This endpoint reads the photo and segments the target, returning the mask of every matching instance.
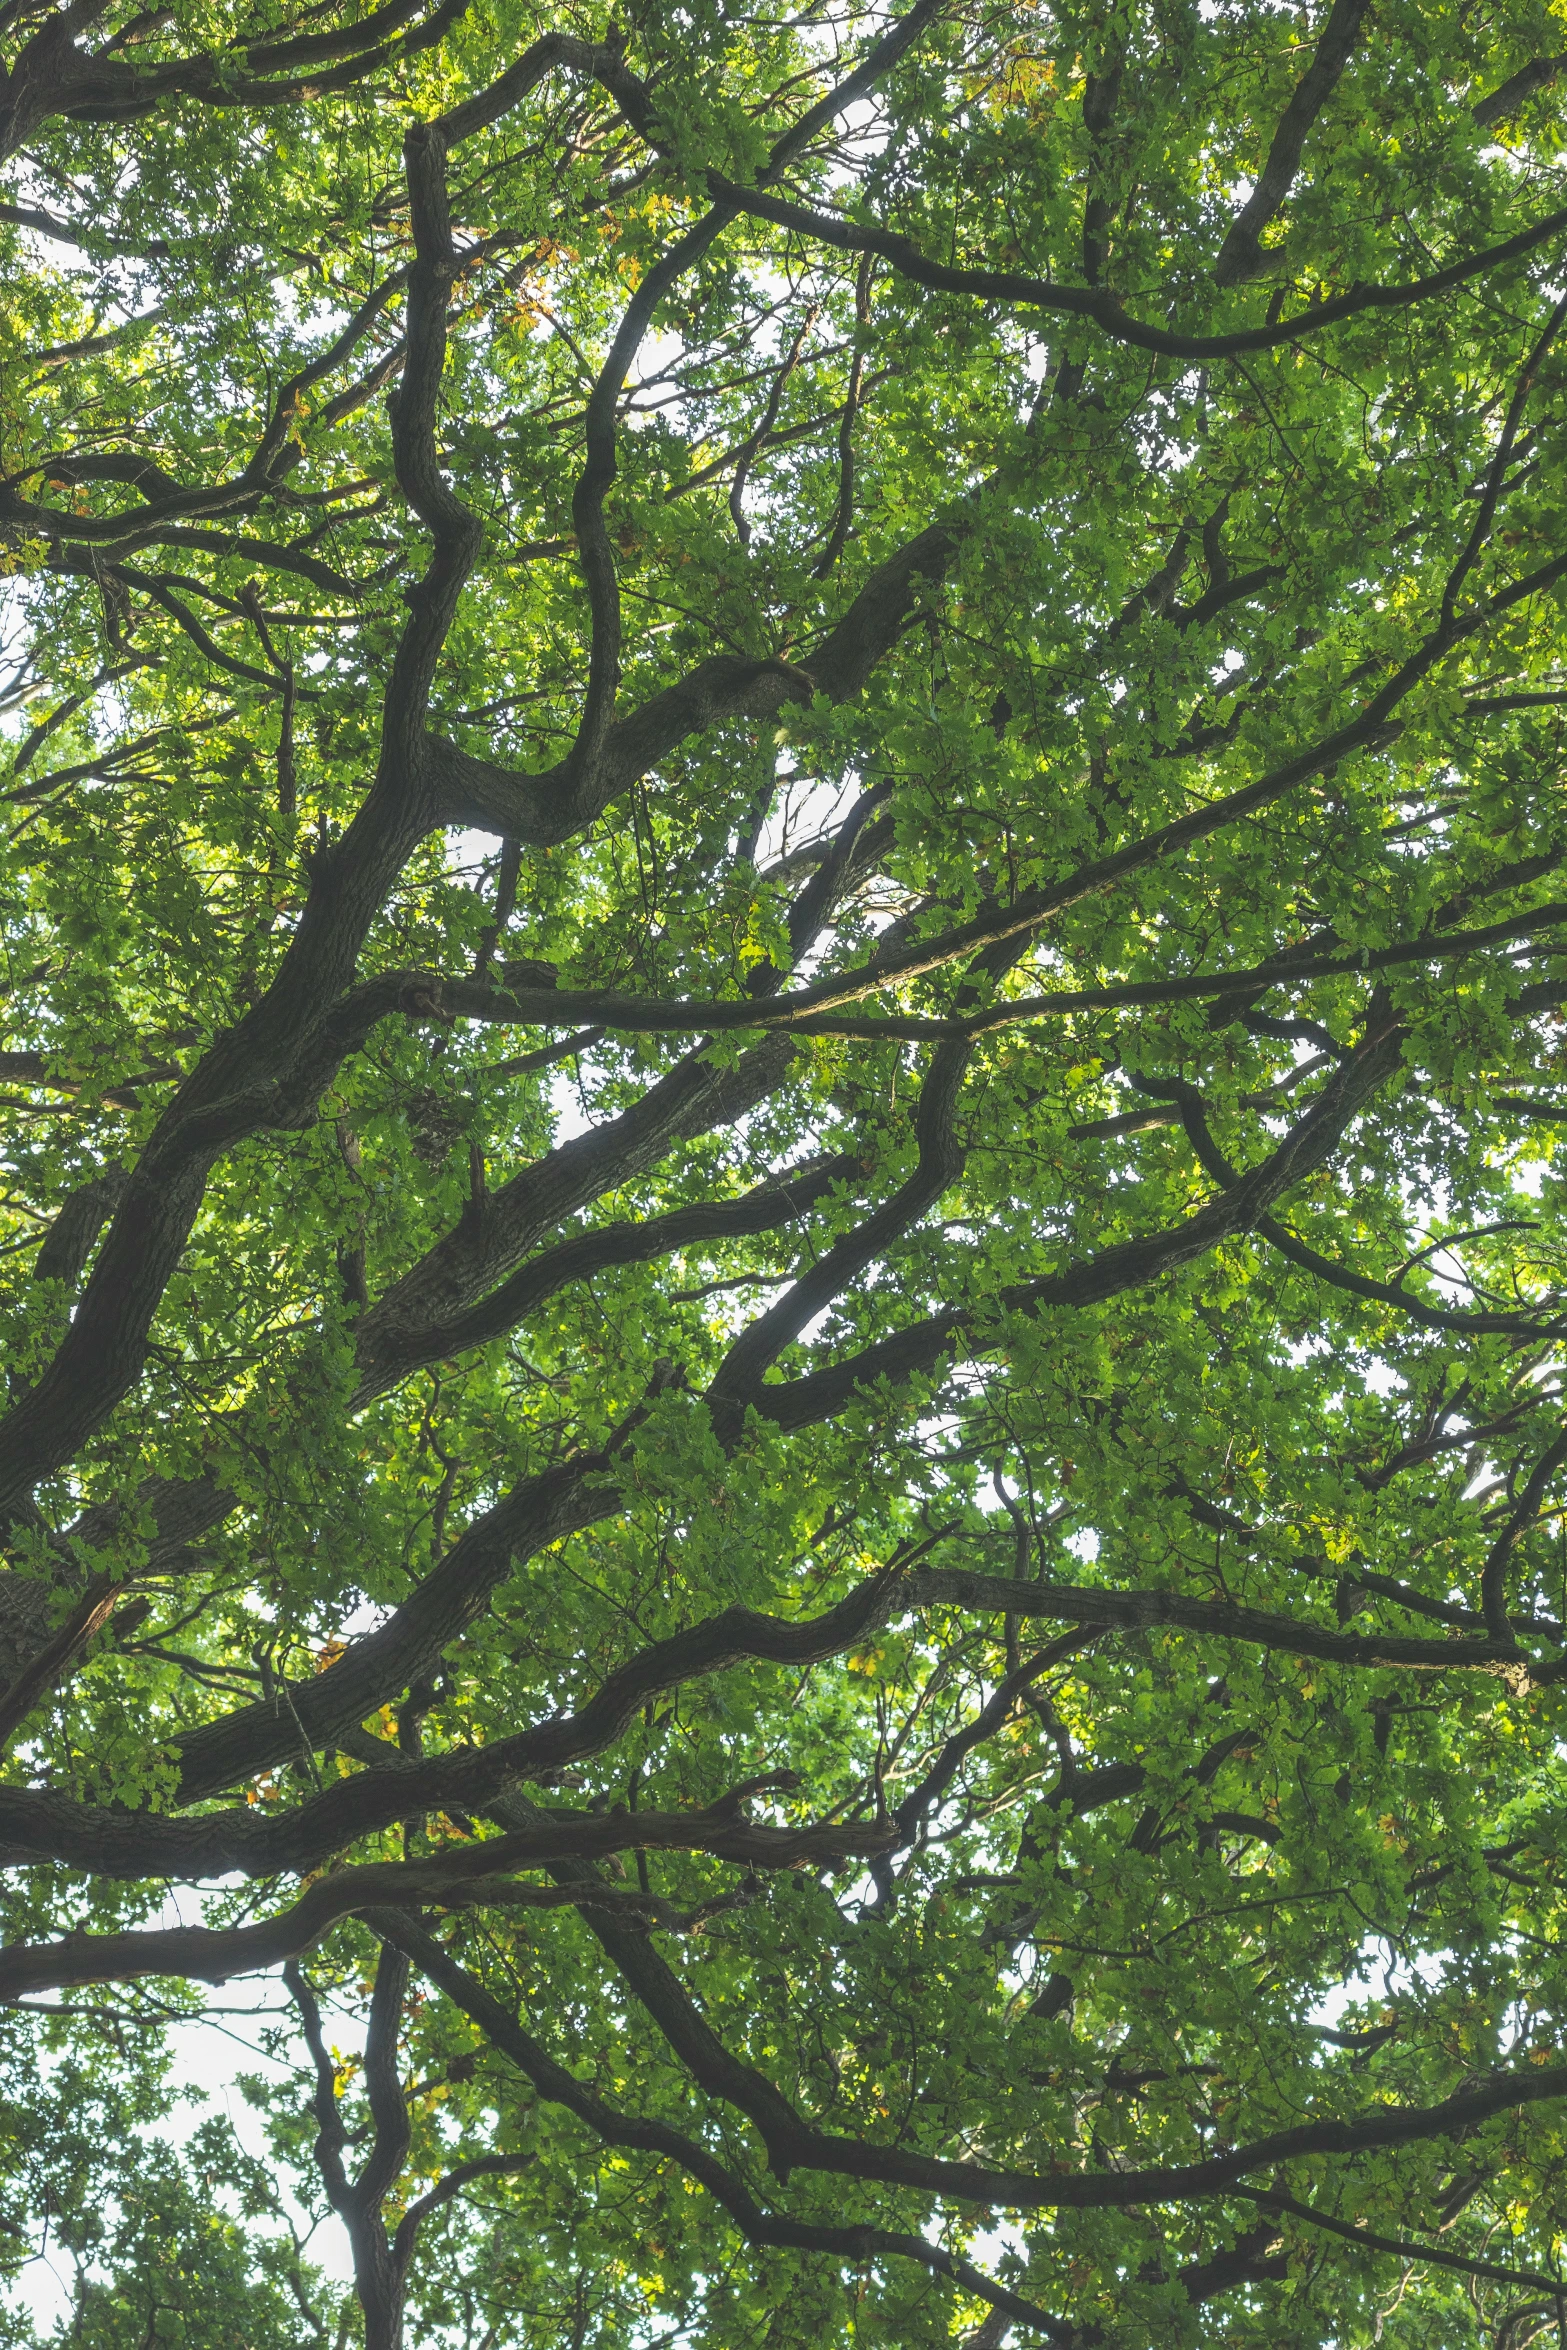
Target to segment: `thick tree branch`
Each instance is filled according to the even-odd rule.
[[[0,1852],[13,1860],[52,1859],[118,1876],[161,1874],[195,1878],[237,1869],[253,1876],[310,1868],[358,1838],[433,1810],[482,1810],[515,1779],[548,1777],[612,1744],[652,1694],[751,1657],[796,1665],[838,1654],[905,1607],[944,1606],[1100,1627],[1171,1628],[1357,1668],[1479,1672],[1523,1683],[1555,1677],[1556,1666],[1536,1667],[1513,1640],[1424,1640],[1377,1633],[1356,1634],[1230,1603],[1194,1600],[1177,1593],[1023,1583],[944,1569],[916,1569],[869,1580],[823,1617],[795,1625],[735,1609],[643,1652],[614,1674],[581,1712],[546,1722],[480,1749],[433,1757],[410,1769],[361,1773],[273,1819],[246,1806],[185,1820],[112,1811],[33,1790],[0,1788]],[[316,1698],[326,1673],[298,1691],[288,1712],[260,1706],[186,1737],[183,1756],[188,1793],[213,1783],[214,1759],[245,1751],[257,1769],[302,1735],[330,1742],[322,1717],[344,1714],[344,1695]],[[676,1832],[651,1813],[620,1821],[541,1827],[542,1849],[583,1850],[605,1836],[604,1850],[649,1846]],[[740,1859],[776,1849],[768,1839],[797,1832],[754,1830],[744,1850],[728,1835],[701,1847]],[[407,1684],[406,1670],[380,1694]],[[496,1853],[486,1867],[509,1865]]]
[[[902,2146],[851,2139],[813,2127],[764,2076],[728,2053],[656,1952],[617,1924],[588,1912],[586,1918],[684,2064],[707,2094],[742,2111],[762,2140],[771,2172],[783,2183],[798,2169],[920,2188],[952,2199],[1015,2210],[1115,2208],[1223,2194],[1254,2170],[1319,2155],[1351,2155],[1464,2132],[1500,2112],[1567,2097],[1567,2066],[1498,2074],[1431,2107],[1376,2106],[1361,2114],[1310,2121],[1188,2163],[1113,2172],[1081,2169],[1038,2176],[924,2155]]]
[[[660,1256],[704,1242],[718,1243],[780,1229],[806,1213],[836,1186],[861,1177],[861,1161],[844,1154],[820,1164],[785,1170],[737,1198],[705,1202],[635,1223],[622,1222],[590,1227],[543,1251],[477,1305],[441,1324],[401,1334],[395,1366],[375,1354],[376,1338],[364,1343],[361,1359],[373,1366],[353,1399],[356,1407],[388,1381],[425,1362],[447,1359],[515,1327],[563,1287],[611,1267],[649,1262]]]
[[[1035,2327],[1060,2350],[1077,2350],[1082,2339],[1075,2329],[986,2278],[969,2263],[923,2237],[864,2226],[828,2227],[769,2213],[757,2203],[745,2185],[696,2142],[660,2123],[622,2115],[548,2056],[540,2044],[442,1946],[405,1914],[379,1921],[420,1968],[522,2073],[540,2096],[571,2111],[603,2141],[672,2160],[709,2191],[749,2243],[825,2254],[858,2264],[881,2257],[907,2258],[957,2283],[1015,2321]]]
[[[1427,2264],[1456,2273],[1549,2292],[1555,2298],[1561,2294],[1561,2280],[1540,2272],[1513,2268],[1460,2254],[1445,2247],[1434,2247],[1406,2239],[1390,2237],[1356,2223],[1349,2222],[1276,2189],[1255,2189],[1239,2186],[1233,2191],[1272,2213],[1288,2215],[1365,2250],[1392,2255],[1409,2264]]]
[[[964,530],[962,522],[929,527],[878,565],[835,626],[812,652],[808,670],[778,658],[751,660],[728,654],[709,657],[682,679],[605,729],[597,752],[591,797],[572,800],[570,758],[532,775],[501,768],[432,735],[424,756],[443,823],[465,824],[519,838],[530,845],[551,846],[578,833],[620,794],[693,734],[705,733],[727,720],[774,720],[787,705],[821,692],[831,702],[848,702],[861,693],[873,668],[897,642],[921,581],[937,584],[955,557]]]
[[[822,1004],[850,1004],[891,991],[902,981],[941,969],[1011,929],[1016,903],[959,929],[932,934],[912,949],[896,948],[793,992],[752,998],[666,999],[599,989],[547,989],[509,984],[504,973],[493,987],[417,969],[395,971],[363,984],[334,1015],[339,1035],[360,1043],[381,1018],[472,1019],[504,1024],[565,1025],[586,1020],[613,1033],[670,1035],[749,1030],[938,1042],[1094,1011],[1255,998],[1274,989],[1459,960],[1495,946],[1526,942],[1567,924],[1567,901],[1553,900],[1496,923],[1387,945],[1320,954],[1293,947],[1262,964],[1237,969],[1004,999],[981,1010],[943,1016],[907,1016],[894,1012],[858,1016],[817,1009]],[[1551,982],[1546,996],[1520,995],[1520,1009],[1529,1012],[1555,1002],[1561,991]]]
[[[1276,216],[1293,184],[1310,130],[1332,94],[1357,42],[1370,0],[1334,0],[1310,64],[1280,120],[1252,192],[1230,226],[1214,267],[1215,281],[1223,287],[1238,284],[1261,273],[1269,264],[1260,242],[1262,232]]]
[[[1359,284],[1279,323],[1204,335],[1152,325],[1131,317],[1108,289],[1069,287],[1010,270],[961,268],[931,260],[910,238],[896,231],[858,222],[759,190],[741,188],[714,171],[708,175],[713,193],[732,199],[737,209],[840,251],[878,255],[904,276],[931,289],[1088,320],[1110,339],[1157,355],[1183,360],[1210,361],[1280,348],[1358,315],[1395,313],[1436,299],[1529,255],[1567,230],[1567,208],[1558,209],[1508,239],[1401,286]]]
[[[389,1903],[455,1900],[530,1906],[525,1887],[513,1897],[504,1877],[516,1868],[545,1866],[559,1859],[587,1860],[622,1850],[701,1851],[756,1871],[828,1866],[885,1849],[892,1840],[891,1828],[828,1825],[781,1828],[745,1819],[742,1802],[755,1783],[701,1812],[536,1813],[530,1827],[412,1862],[350,1865],[316,1881],[289,1910],[253,1925],[228,1929],[176,1928],[100,1936],[75,1934],[54,1945],[13,1945],[0,1954],[0,1999],[12,1999],[63,1985],[181,1974],[218,1982],[294,1959],[315,1946],[338,1918]],[[419,1784],[414,1773],[386,1773],[386,1788],[411,1795]],[[772,1773],[771,1782],[792,1781],[792,1773]]]
[[[931,1375],[959,1349],[1012,1314],[1035,1315],[1054,1306],[1088,1307],[1181,1267],[1235,1234],[1251,1229],[1284,1193],[1327,1160],[1350,1124],[1400,1066],[1402,1033],[1391,1025],[1364,1044],[1269,1156],[1201,1209],[1165,1231],[1117,1244],[1078,1264],[1002,1290],[985,1317],[968,1308],[949,1307],[831,1367],[754,1390],[751,1406],[785,1430],[807,1426],[842,1409],[859,1389]]]
[[[330,2201],[348,2231],[356,2288],[365,2316],[365,2350],[401,2350],[407,2262],[390,2244],[381,2211],[386,2195],[401,2173],[412,2135],[398,2068],[398,2046],[409,1972],[407,1956],[396,1944],[383,1940],[376,1969],[365,2044],[364,2070],[374,2132],[370,2153],[357,2180],[349,2183],[341,2156],[348,2142],[336,2104],[336,2069],[324,2042],[318,2004],[302,1972],[291,1960],[284,1977],[300,2010],[316,2076],[313,2104],[318,2127],[315,2156]]]

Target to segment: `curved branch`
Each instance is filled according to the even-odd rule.
[[[530,773],[499,767],[433,735],[427,739],[423,753],[442,823],[467,825],[548,847],[574,835],[686,739],[732,718],[775,719],[789,702],[808,701],[817,691],[836,704],[856,698],[879,661],[897,642],[921,581],[939,585],[972,524],[966,516],[922,531],[876,566],[839,621],[813,651],[808,670],[778,658],[711,657],[604,731],[597,751],[591,793],[572,799],[570,755],[549,769]]]
[[[0,115],[0,160],[16,153],[52,115],[87,122],[123,122],[147,115],[166,97],[180,95],[214,107],[283,105],[353,86],[378,69],[434,46],[465,12],[469,0],[441,0],[421,25],[392,39],[373,33],[368,44],[361,36],[372,26],[404,25],[416,12],[417,0],[389,0],[360,26],[276,43],[255,43],[242,53],[251,71],[237,70],[233,58],[208,54],[141,68],[120,57],[80,50],[70,36],[105,13],[101,5],[66,7],[23,47],[11,70]],[[296,71],[270,75],[267,68],[290,63]]]
[[[1434,1307],[1397,1283],[1382,1283],[1327,1259],[1273,1217],[1261,1217],[1254,1228],[1287,1260],[1331,1285],[1367,1301],[1391,1306],[1425,1327],[1474,1333],[1505,1332],[1517,1335],[1549,1335],[1560,1327],[1561,1316],[1543,1321],[1521,1313],[1464,1311]]]
[[[1465,2132],[1496,2113],[1567,2097],[1567,2066],[1496,2075],[1430,2107],[1374,2106],[1362,2114],[1309,2121],[1186,2164],[1106,2173],[1097,2169],[1053,2172],[1046,2177],[927,2156],[900,2145],[855,2140],[816,2128],[796,2110],[771,2081],[728,2051],[646,1939],[588,1911],[585,1917],[687,2069],[707,2094],[741,2111],[759,2133],[772,2174],[784,2183],[796,2169],[927,2190],[967,2205],[979,2203],[1014,2211],[1117,2208],[1226,2194],[1250,2172],[1317,2155],[1351,2155]]]
[[[1567,1426],[1537,1460],[1524,1488],[1488,1554],[1482,1574],[1481,1609],[1492,1638],[1507,1639],[1511,1631],[1506,1602],[1506,1572],[1518,1540],[1539,1515],[1549,1483],[1567,1460]]]
[[[1279,2190],[1236,2187],[1233,2192],[1255,2203],[1269,2213],[1287,2214],[1366,2250],[1389,2254],[1410,2263],[1424,2263],[1461,2274],[1549,2292],[1558,2299],[1562,2293],[1562,2280],[1540,2272],[1511,2268],[1410,2240],[1385,2236],[1356,2223],[1347,2222]]]
[[[495,1901],[512,1906],[558,1906],[528,1898],[536,1889],[510,1887],[499,1873],[629,1850],[701,1851],[753,1871],[821,1867],[884,1850],[894,1838],[891,1827],[820,1825],[780,1828],[743,1817],[744,1788],[705,1810],[686,1813],[538,1814],[529,1827],[414,1862],[350,1865],[314,1882],[290,1909],[252,1925],[227,1929],[177,1928],[96,1935],[77,1933],[51,1944],[13,1945],[0,1952],[0,1999],[13,2000],[48,1988],[180,1974],[218,1983],[293,1959],[314,1947],[337,1919],[388,1903],[456,1900],[466,1905]],[[388,1784],[403,1790],[415,1788],[415,1774],[388,1774]],[[772,1782],[792,1781],[793,1774],[774,1773]]]
[[[356,1409],[382,1387],[424,1363],[451,1357],[513,1328],[559,1290],[611,1267],[639,1264],[704,1241],[719,1242],[776,1230],[801,1217],[836,1185],[862,1175],[860,1158],[845,1153],[821,1165],[785,1170],[737,1198],[698,1203],[638,1222],[622,1222],[590,1227],[550,1247],[471,1308],[440,1325],[400,1332],[395,1365],[368,1340],[360,1358],[375,1366],[356,1391],[350,1408]]]
[[[800,1625],[733,1609],[643,1651],[614,1673],[579,1713],[544,1722],[486,1747],[358,1774],[274,1819],[242,1806],[188,1820],[112,1811],[33,1790],[0,1788],[0,1854],[11,1860],[54,1860],[120,1877],[159,1874],[193,1879],[237,1869],[254,1877],[311,1867],[356,1839],[422,1813],[449,1808],[483,1809],[519,1777],[544,1778],[607,1747],[657,1692],[750,1658],[796,1666],[840,1653],[903,1608],[942,1605],[1102,1628],[1170,1626],[1196,1634],[1360,1668],[1431,1672],[1461,1669],[1506,1677],[1516,1685],[1555,1678],[1555,1665],[1537,1666],[1512,1640],[1425,1640],[1380,1633],[1352,1634],[1231,1603],[1193,1600],[1176,1593],[1027,1583],[944,1569],[913,1569],[871,1578],[835,1608]],[[352,1651],[351,1693],[316,1694],[332,1674],[343,1675],[348,1658],[298,1691],[289,1714],[261,1705],[184,1739],[186,1801],[212,1784],[218,1767],[241,1755],[253,1769],[290,1751],[300,1736],[328,1743],[327,1722],[361,1717],[410,1678],[410,1668],[392,1677],[382,1653],[368,1662]],[[530,1852],[609,1850],[689,1837],[694,1814],[671,1823],[648,1813],[597,1824],[548,1817],[523,1840]],[[723,1839],[702,1844],[722,1857],[754,1858],[797,1831],[749,1830],[737,1843],[726,1828]],[[491,1870],[509,1863],[498,1847],[479,1864]],[[592,1506],[607,1515],[614,1497]],[[1111,1794],[1130,1791],[1117,1776]]]
[[[1176,1269],[1255,1224],[1285,1192],[1328,1159],[1349,1125],[1401,1065],[1402,1031],[1392,1025],[1365,1043],[1331,1080],[1313,1105],[1266,1159],[1187,1218],[1165,1230],[1116,1244],[1078,1264],[1002,1290],[983,1316],[973,1308],[949,1307],[828,1368],[753,1390],[751,1407],[785,1430],[811,1425],[845,1407],[859,1390],[932,1374],[965,1343],[1015,1312],[1032,1316],[1052,1306],[1091,1306]]]
[[[444,1352],[443,1331],[461,1315],[486,1313],[481,1303],[554,1225],[653,1164],[676,1141],[687,1140],[742,1117],[775,1090],[793,1062],[795,1047],[787,1037],[767,1038],[726,1070],[714,1066],[698,1048],[617,1116],[565,1142],[486,1197],[481,1215],[462,1221],[389,1288],[361,1319],[356,1335],[356,1358],[368,1392],[374,1392]]]
[[[512,2176],[533,2165],[537,2156],[531,2152],[508,2155],[497,2153],[462,2162],[443,2175],[434,2188],[408,2206],[392,2241],[393,2260],[405,2270],[411,2261],[417,2232],[424,2219],[463,2192],[470,2185],[483,2178]]]
[[[1440,297],[1473,280],[1524,258],[1567,230],[1567,207],[1554,211],[1512,237],[1403,286],[1358,285],[1280,323],[1209,335],[1191,334],[1149,324],[1130,316],[1113,293],[1097,288],[1064,286],[1017,272],[951,266],[934,261],[903,233],[855,222],[759,190],[741,188],[715,171],[707,177],[712,192],[732,200],[737,209],[841,251],[879,255],[902,275],[933,290],[1030,307],[1095,323],[1110,339],[1154,354],[1185,360],[1212,360],[1281,348],[1347,318],[1363,314],[1397,312]]]
[[[1076,2350],[1082,2339],[1075,2329],[980,2274],[971,2264],[921,2236],[861,2226],[827,2227],[765,2212],[742,2183],[701,2146],[663,2124],[621,2115],[557,2063],[490,1994],[409,1916],[398,1913],[375,1922],[527,2078],[541,2097],[571,2111],[604,2141],[674,2161],[711,2193],[750,2244],[824,2253],[861,2264],[877,2257],[907,2258],[955,2282],[1016,2322],[1034,2326],[1061,2350]]]
[[[409,324],[401,399],[393,418],[393,444],[399,479],[431,531],[433,546],[424,577],[407,592],[411,613],[398,641],[383,710],[381,751],[374,786],[334,852],[318,857],[308,899],[276,977],[260,1003],[213,1045],[161,1118],[129,1179],[70,1327],[49,1365],[0,1423],[0,1518],[25,1506],[35,1483],[68,1459],[127,1391],[141,1371],[148,1329],[201,1205],[208,1171],[218,1154],[269,1117],[296,1118],[314,1104],[312,1093],[289,1095],[288,1080],[327,1003],[336,1002],[347,986],[364,937],[406,858],[429,829],[431,817],[419,755],[434,668],[482,532],[441,481],[434,448],[434,406],[446,344],[445,290],[454,268],[440,143],[418,127],[405,142],[416,255],[409,277]]]
[[[1228,1602],[1193,1600],[1173,1591],[1118,1591],[1007,1580],[957,1570],[921,1568],[911,1572],[904,1583],[910,1602],[1126,1629],[1166,1626],[1353,1667],[1391,1667],[1418,1671],[1475,1670],[1516,1682],[1529,1676],[1530,1659],[1511,1636],[1453,1640],[1415,1639],[1393,1634],[1353,1634]]]
[[[965,1156],[953,1129],[961,1082],[974,1048],[965,1040],[939,1046],[920,1092],[915,1124],[919,1156],[914,1170],[891,1198],[843,1236],[769,1308],[757,1315],[730,1347],[709,1385],[708,1400],[720,1433],[740,1431],[747,1406],[757,1400],[765,1370],[843,1288],[939,1199],[960,1174]]]

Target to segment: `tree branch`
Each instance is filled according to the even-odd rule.
[[[1312,62],[1278,124],[1265,161],[1252,192],[1230,226],[1213,270],[1216,284],[1234,286],[1262,272],[1269,263],[1259,238],[1285,201],[1298,170],[1308,134],[1335,88],[1359,36],[1370,0],[1334,0],[1313,54]]]

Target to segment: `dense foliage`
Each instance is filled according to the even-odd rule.
[[[1567,1362],[1567,298],[1567,13],[1541,1],[921,0],[900,15],[694,0],[539,20],[524,0],[251,11],[241,0],[8,0],[0,10],[0,627],[6,1412],[0,1430],[0,1864],[0,2342],[204,2350],[555,2350],[1405,2345],[1567,2343]]]

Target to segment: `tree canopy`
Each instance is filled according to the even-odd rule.
[[[1567,2345],[1567,1157],[1567,7],[1412,0],[918,0],[901,10],[705,0],[537,15],[526,0],[250,8],[244,0],[6,0],[0,11],[0,985],[4,1086],[0,1866],[0,2344],[126,2350],[796,2350]]]

